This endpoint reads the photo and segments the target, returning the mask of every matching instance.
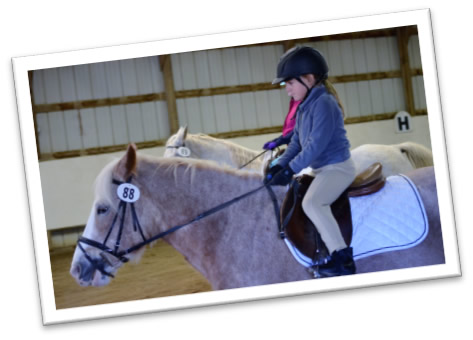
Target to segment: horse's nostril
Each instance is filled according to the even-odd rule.
[[[71,273],[73,277],[77,277],[77,279],[80,275],[81,271],[81,267],[79,263],[75,263],[77,264],[74,264],[72,268]]]

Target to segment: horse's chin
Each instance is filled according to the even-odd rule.
[[[104,275],[98,271],[96,271],[92,280],[90,283],[90,285],[96,287],[100,287],[108,285],[111,281],[111,277]]]
[[[104,275],[98,271],[95,271],[92,280],[88,280],[88,281],[77,278],[75,278],[77,283],[81,286],[86,287],[91,286],[96,287],[100,287],[108,285],[111,281],[111,277]]]
[[[114,276],[121,265],[120,262],[116,267],[106,264],[103,268],[105,272],[111,274],[111,276],[105,275],[100,271],[92,267],[90,263],[82,258],[77,261],[73,261],[70,272],[71,275],[80,286],[90,286],[99,287],[107,285],[111,282],[112,277]]]

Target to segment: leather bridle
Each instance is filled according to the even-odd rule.
[[[265,187],[268,191],[273,203],[279,230],[279,234],[281,238],[285,238],[285,234],[280,222],[279,215],[279,207],[276,196],[269,183],[268,183],[214,207],[208,210],[189,221],[183,224],[175,226],[163,232],[148,238],[145,237],[136,212],[134,202],[127,202],[121,199],[111,225],[103,242],[99,242],[82,236],[78,239],[77,244],[79,248],[84,254],[86,258],[94,268],[106,276],[115,277],[112,273],[106,271],[103,263],[92,258],[81,244],[86,244],[100,250],[106,254],[111,255],[123,263],[130,261],[127,255],[184,227],[188,225],[215,213],[255,193]],[[135,232],[139,232],[143,241],[125,250],[120,250],[121,239],[124,227],[124,222],[128,203],[130,206],[133,222],[133,227]],[[119,218],[119,228],[117,238],[113,249],[105,246],[118,220]],[[133,177],[131,176],[124,182],[112,179],[112,184],[119,185],[126,183],[131,183]],[[102,258],[106,259],[101,253]]]

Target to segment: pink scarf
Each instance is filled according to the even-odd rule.
[[[302,102],[300,101],[295,101],[292,97],[289,106],[289,111],[285,119],[285,120],[282,133],[284,137],[285,136],[291,133],[295,126],[295,121],[296,123],[295,116],[298,105]]]

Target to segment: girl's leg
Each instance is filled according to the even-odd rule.
[[[308,189],[303,200],[302,205],[304,211],[316,227],[328,249],[331,254],[336,251],[346,248],[347,246],[344,240],[339,227],[331,211],[330,206],[353,181],[355,177],[355,166],[352,160],[350,159],[344,162],[328,166],[315,170],[315,177]]]

